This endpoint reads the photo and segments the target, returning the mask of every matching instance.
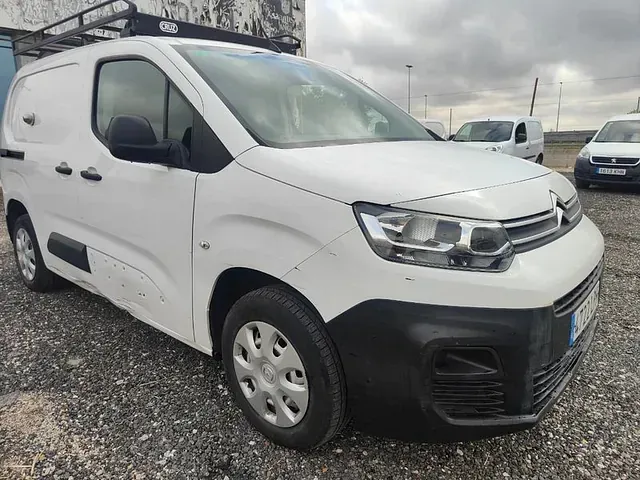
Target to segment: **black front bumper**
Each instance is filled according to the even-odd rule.
[[[406,440],[440,442],[471,440],[501,435],[530,428],[541,420],[572,378],[590,345],[597,326],[594,318],[573,345],[568,347],[572,311],[557,316],[553,307],[525,310],[491,309],[433,306],[385,300],[371,300],[356,306],[329,322],[327,326],[340,354],[347,381],[349,409],[357,428],[374,434]],[[443,358],[450,359],[458,356],[479,360],[477,367],[467,362],[462,370],[444,366]],[[573,302],[577,306],[586,298],[601,275],[601,264],[590,277],[589,286]]]
[[[640,165],[636,166],[629,166],[617,164],[597,165],[591,164],[589,160],[582,158],[578,158],[575,163],[574,174],[575,179],[587,182],[596,185],[627,185],[640,184]],[[597,173],[599,167],[625,169],[627,174],[623,175],[610,175]]]

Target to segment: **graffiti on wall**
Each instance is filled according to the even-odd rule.
[[[136,3],[140,11],[169,18],[227,29],[260,36],[284,34],[292,34],[305,41],[305,0],[137,0]],[[7,17],[10,24],[0,26],[22,30],[34,30],[102,2],[104,0],[3,0],[0,5],[0,20]],[[114,4],[101,11],[101,16],[122,9],[123,4]]]
[[[148,0],[151,5],[150,11],[160,15],[179,20],[208,25],[212,25],[227,29],[234,29],[243,33],[249,33],[255,35],[273,35],[285,33],[291,33],[297,36],[304,37],[304,0]]]

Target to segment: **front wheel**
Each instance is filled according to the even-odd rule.
[[[536,162],[536,163],[542,165],[543,163],[543,155],[541,154],[537,157]]]
[[[339,430],[345,421],[346,409],[346,388],[340,360],[321,319],[301,300],[287,289],[276,286],[262,288],[247,294],[234,305],[228,315],[222,332],[222,354],[228,381],[238,403],[250,423],[264,435],[276,443],[290,448],[307,449],[327,443]]]
[[[587,189],[590,187],[590,183],[584,180],[576,179],[575,178],[575,183],[577,188],[580,189]]]

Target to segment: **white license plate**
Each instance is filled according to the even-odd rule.
[[[569,342],[569,346],[572,346],[595,315],[596,310],[599,302],[599,296],[600,282],[598,282],[593,289],[587,298],[572,315],[571,320]]]
[[[599,174],[612,175],[619,175],[623,176],[626,175],[626,170],[624,169],[608,168],[603,168],[601,167],[597,169],[597,173]]]

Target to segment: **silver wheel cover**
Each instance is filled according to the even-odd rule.
[[[306,372],[299,355],[289,340],[276,327],[263,322],[255,321],[243,325],[236,335],[233,347],[233,362],[235,375],[243,393],[251,406],[265,420],[279,427],[288,428],[298,424],[303,418],[307,410],[309,401],[309,392]]]
[[[19,268],[22,275],[27,281],[31,282],[35,278],[36,270],[36,257],[33,244],[28,232],[24,228],[20,228],[16,234],[15,243],[15,247]]]

